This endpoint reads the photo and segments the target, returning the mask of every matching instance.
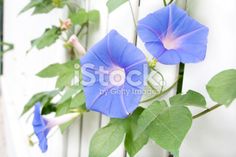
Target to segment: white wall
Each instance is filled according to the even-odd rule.
[[[235,40],[236,32],[236,17],[235,19],[236,11],[236,0],[188,0],[188,10],[193,17],[199,20],[204,24],[208,26],[210,30],[209,35],[209,41],[207,55],[203,63],[187,65],[185,70],[184,85],[184,90],[193,89],[207,95],[205,86],[210,79],[217,73],[225,69],[236,68],[236,38]],[[182,147],[181,156],[184,157],[236,157],[236,148],[235,150],[236,143],[236,102],[228,108],[223,107],[193,122],[193,126]],[[215,104],[207,96],[208,104],[213,105]],[[236,91],[236,87],[233,87]]]
[[[30,41],[43,33],[45,28],[51,26],[51,24],[58,24],[58,18],[62,16],[64,12],[57,10],[52,12],[50,16],[44,15],[30,16],[29,12],[18,16],[19,11],[30,1],[26,0],[16,1],[8,0],[4,2],[4,40],[14,43],[15,49],[4,56],[4,75],[2,78],[2,92],[4,99],[4,113],[6,128],[6,135],[8,150],[7,150],[9,157],[24,157],[55,156],[62,157],[63,147],[63,138],[58,131],[54,138],[49,139],[50,150],[46,155],[42,155],[37,147],[30,147],[28,143],[28,138],[27,136],[33,132],[31,125],[31,119],[27,124],[25,120],[27,116],[20,119],[19,117],[24,105],[34,93],[41,91],[53,89],[54,85],[54,80],[46,80],[35,77],[35,73],[39,71],[51,63],[62,62],[65,58],[64,50],[60,43],[58,43],[54,46],[45,49],[41,51],[34,50],[30,53],[26,55],[26,50],[30,49]]]

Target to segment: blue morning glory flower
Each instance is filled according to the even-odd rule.
[[[47,140],[47,136],[49,132],[50,128],[47,127],[47,123],[48,123],[46,119],[45,119],[41,116],[41,112],[40,109],[41,105],[38,101],[38,103],[36,103],[34,113],[34,117],[32,125],[33,125],[35,135],[36,135],[39,141],[39,146],[42,152],[46,152],[48,148]]]
[[[81,60],[83,79],[83,83],[86,100],[86,105],[87,109],[99,112],[108,116],[112,118],[125,118],[136,109],[143,93],[143,89],[146,77],[148,72],[148,68],[146,58],[142,52],[132,44],[130,43],[116,31],[112,30],[108,35],[94,46],[88,52]]]
[[[208,28],[198,22],[189,16],[187,14],[185,11],[179,8],[174,4],[168,6],[155,12],[148,15],[144,18],[138,22],[138,33],[143,42],[144,42],[147,49],[160,63],[167,64],[177,64],[181,62],[184,63],[193,63],[198,62],[204,60],[206,52],[207,44]]]
[[[35,104],[34,116],[32,125],[33,125],[34,132],[37,137],[39,141],[39,146],[42,152],[45,153],[47,150],[48,149],[47,136],[50,130],[54,127],[58,125],[59,125],[63,124],[72,120],[80,115],[79,113],[70,113],[57,117],[56,117],[49,119],[46,118],[41,115],[41,106],[40,102],[39,102]]]

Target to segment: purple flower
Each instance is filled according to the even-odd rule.
[[[47,136],[51,128],[52,128],[55,126],[60,125],[69,121],[79,116],[79,113],[71,113],[63,115],[62,116],[49,119],[46,118],[41,115],[41,113],[40,109],[41,105],[40,102],[39,102],[35,104],[34,116],[32,125],[33,125],[34,132],[37,137],[39,141],[39,146],[41,150],[43,153],[47,151],[48,147],[47,140]]]
[[[146,59],[144,55],[140,50],[130,43],[116,31],[112,30],[107,36],[90,49],[88,53],[81,59],[83,79],[84,90],[86,98],[86,105],[87,109],[99,112],[113,118],[125,118],[136,109],[138,105],[141,98],[145,80],[148,72],[148,69]]]
[[[207,44],[208,28],[202,25],[198,22],[189,16],[187,14],[185,11],[179,8],[174,4],[170,5],[157,11],[146,16],[146,17],[139,21],[138,26],[138,33],[143,42],[144,42],[147,49],[160,63],[167,64],[177,64],[181,62],[184,63],[193,63],[198,62],[204,60],[206,52]]]
[[[39,146],[42,152],[46,152],[48,148],[47,141],[47,136],[49,132],[50,128],[47,128],[47,120],[42,117],[41,114],[40,108],[41,104],[39,103],[38,102],[35,106],[34,115],[33,124],[34,132],[37,137],[39,141]]]

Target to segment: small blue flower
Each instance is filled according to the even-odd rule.
[[[39,146],[41,150],[43,153],[47,151],[48,147],[47,140],[47,136],[50,130],[51,129],[47,127],[47,123],[48,123],[46,119],[45,119],[41,116],[41,112],[40,109],[41,105],[38,101],[38,103],[36,103],[34,113],[34,117],[32,125],[33,125],[34,132],[36,135],[39,141]]]
[[[41,115],[41,106],[40,102],[39,102],[35,104],[34,116],[32,124],[33,126],[34,132],[37,137],[39,142],[39,146],[42,152],[45,153],[47,150],[48,149],[47,136],[49,132],[53,127],[63,124],[72,120],[80,115],[80,113],[70,113],[62,115],[62,116],[50,118],[51,119],[47,119]]]
[[[94,46],[88,52],[81,60],[83,79],[83,83],[86,100],[86,105],[87,109],[99,112],[104,114],[112,118],[125,118],[136,109],[142,96],[143,92],[144,82],[148,73],[148,69],[146,59],[144,55],[140,50],[130,43],[116,31],[112,30],[108,35]]]
[[[206,52],[207,44],[208,28],[198,22],[189,16],[187,14],[185,11],[179,8],[174,4],[170,5],[157,11],[146,16],[146,17],[139,21],[138,26],[138,33],[143,42],[144,42],[147,49],[160,63],[167,64],[177,64],[181,62],[184,63],[193,63],[198,62],[204,60]]]

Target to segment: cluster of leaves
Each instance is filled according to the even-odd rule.
[[[86,25],[90,23],[98,23],[99,21],[99,11],[95,10],[88,11],[88,12],[84,9],[81,9],[77,10],[77,11],[70,14],[69,17],[72,21],[73,24],[75,25],[79,24],[78,25],[82,26]]]
[[[171,152],[176,156],[178,156],[179,148],[187,133],[191,127],[193,118],[188,106],[193,106],[202,108],[206,108],[206,101],[203,95],[197,92],[191,90],[184,94],[179,94],[174,96],[169,99],[170,105],[165,101],[156,101],[146,108],[139,107],[131,116],[126,119],[111,119],[110,123],[96,132],[92,139],[90,146],[90,157],[106,157],[110,154],[124,141],[125,148],[129,155],[132,157],[146,144],[150,138],[163,148]],[[210,80],[206,87],[209,94],[214,101],[222,105],[229,106],[236,97],[236,69],[232,69],[221,72]]]
[[[33,96],[25,106],[22,115],[23,115],[27,112],[33,107],[35,103],[40,101],[42,105],[42,114],[47,114],[55,112],[57,117],[58,116],[74,111],[84,112],[86,111],[85,104],[85,99],[81,84],[79,60],[71,60],[63,64],[58,63],[50,65],[38,73],[37,76],[43,78],[52,78],[56,77],[57,79],[55,86],[55,90],[51,91],[47,91],[38,93]],[[97,24],[99,21],[100,15],[98,11],[96,10],[87,11],[79,6],[77,3],[70,0],[31,0],[31,2],[24,7],[20,13],[33,9],[33,14],[37,14],[48,13],[56,8],[62,8],[66,5],[69,9],[68,19],[71,19],[73,26],[68,30],[64,30],[59,27],[61,26],[52,26],[51,28],[47,28],[41,36],[31,41],[32,48],[34,47],[40,50],[46,47],[48,47],[55,43],[60,37],[64,38],[63,34],[67,36],[64,42],[66,42],[73,33],[79,36],[78,32],[82,32],[82,29],[86,27],[90,24]],[[62,132],[66,131],[64,130],[73,122],[68,122],[60,127]],[[59,100],[55,102],[55,101],[59,96]]]
[[[74,9],[73,10],[72,6],[79,5],[71,0],[32,0],[31,2],[24,7],[20,13],[22,13],[31,9],[33,9],[33,14],[37,14],[48,13],[54,9],[57,8],[62,8],[66,5],[69,9],[69,14],[68,18],[72,20],[73,26],[71,29],[67,30],[62,30],[59,26],[52,26],[51,28],[47,28],[41,36],[31,41],[32,48],[33,47],[35,47],[40,50],[46,47],[48,47],[55,43],[63,34],[64,31],[66,31],[67,35],[67,40],[73,31],[75,35],[76,34],[79,35],[78,31],[79,32],[81,32],[83,28],[84,28],[90,24],[96,24],[99,22],[100,16],[99,11],[95,10],[86,11],[86,10],[78,6]],[[78,29],[77,31],[75,30]]]
[[[38,76],[42,78],[52,78],[57,77],[57,79],[55,87],[56,89],[52,91],[41,92],[34,95],[25,106],[22,115],[29,111],[35,104],[36,103],[40,101],[42,105],[42,114],[48,114],[52,112],[56,112],[56,116],[59,116],[70,112],[74,110],[77,111],[84,112],[86,111],[85,104],[85,99],[82,88],[79,81],[80,75],[79,60],[74,60],[61,64],[54,64],[50,65],[46,68],[39,72],[37,75]],[[67,123],[62,126],[61,127],[61,131],[64,132],[64,131],[72,122]],[[55,103],[53,103],[54,101],[59,95],[60,99]]]
[[[33,9],[33,14],[49,13],[51,11],[56,8],[62,8],[67,4],[68,4],[69,1],[67,0],[32,0],[21,10],[20,14],[21,13],[25,12],[33,8],[34,10]]]

